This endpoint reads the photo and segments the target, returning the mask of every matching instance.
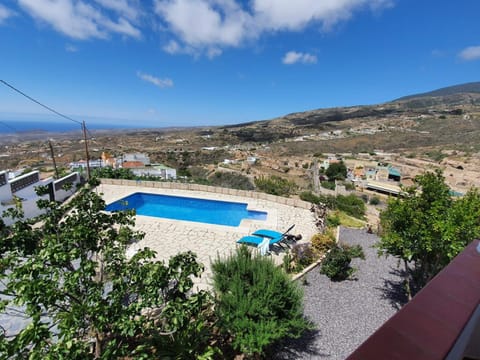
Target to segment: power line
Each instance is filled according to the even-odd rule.
[[[14,131],[14,132],[18,132],[18,130],[13,127],[2,121],[0,121],[0,125],[1,124],[10,129]]]
[[[31,97],[3,80],[0,80],[0,82],[30,100],[34,102],[48,110],[66,119],[74,122],[82,126],[82,122],[73,119],[47,106]]]
[[[89,160],[88,143],[86,134],[86,130],[87,132],[85,121],[81,122],[71,118],[47,106],[31,97],[13,86],[5,81],[0,79],[0,82],[33,102],[54,113],[61,117],[81,125],[83,133],[84,139],[86,156],[87,172],[87,178],[90,179],[90,171]]]

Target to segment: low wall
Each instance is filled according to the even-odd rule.
[[[208,192],[227,195],[244,197],[269,201],[285,205],[306,209],[310,209],[312,205],[311,203],[298,199],[282,197],[259,192],[226,188],[196,184],[171,182],[149,181],[114,179],[109,179],[104,178],[100,179],[101,183],[111,185],[117,185],[145,187],[184,190]]]

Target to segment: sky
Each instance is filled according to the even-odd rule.
[[[290,113],[322,108],[382,103],[407,95],[467,82],[480,81],[480,0],[146,0],[0,0],[0,79],[59,112],[80,121],[123,123],[129,126],[148,127],[223,125],[270,119]],[[0,83],[0,119],[54,120],[59,118]]]

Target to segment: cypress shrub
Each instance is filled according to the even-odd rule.
[[[216,299],[216,312],[220,332],[226,337],[231,339],[231,345],[235,351],[250,355],[262,355],[268,347],[275,342],[285,338],[299,338],[304,330],[311,328],[310,324],[303,318],[302,303],[303,294],[297,283],[291,281],[286,273],[280,268],[276,267],[270,258],[252,254],[246,246],[241,246],[226,259],[217,259],[212,263],[213,277],[213,283]]]
[[[349,251],[341,247],[336,246],[328,253],[323,261],[319,272],[327,276],[333,281],[340,281],[348,279],[355,271],[350,265],[352,257]]]

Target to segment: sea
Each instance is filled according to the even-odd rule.
[[[0,120],[0,134],[5,135],[7,134],[18,135],[22,133],[30,133],[34,132],[39,133],[62,133],[78,131],[82,131],[82,127],[79,123],[64,121],[66,122],[52,121],[51,122],[45,121],[34,121],[12,120]],[[146,128],[150,126],[139,126],[140,124],[131,125],[123,123],[112,123],[86,122],[86,128],[89,130],[114,130],[131,129]]]

